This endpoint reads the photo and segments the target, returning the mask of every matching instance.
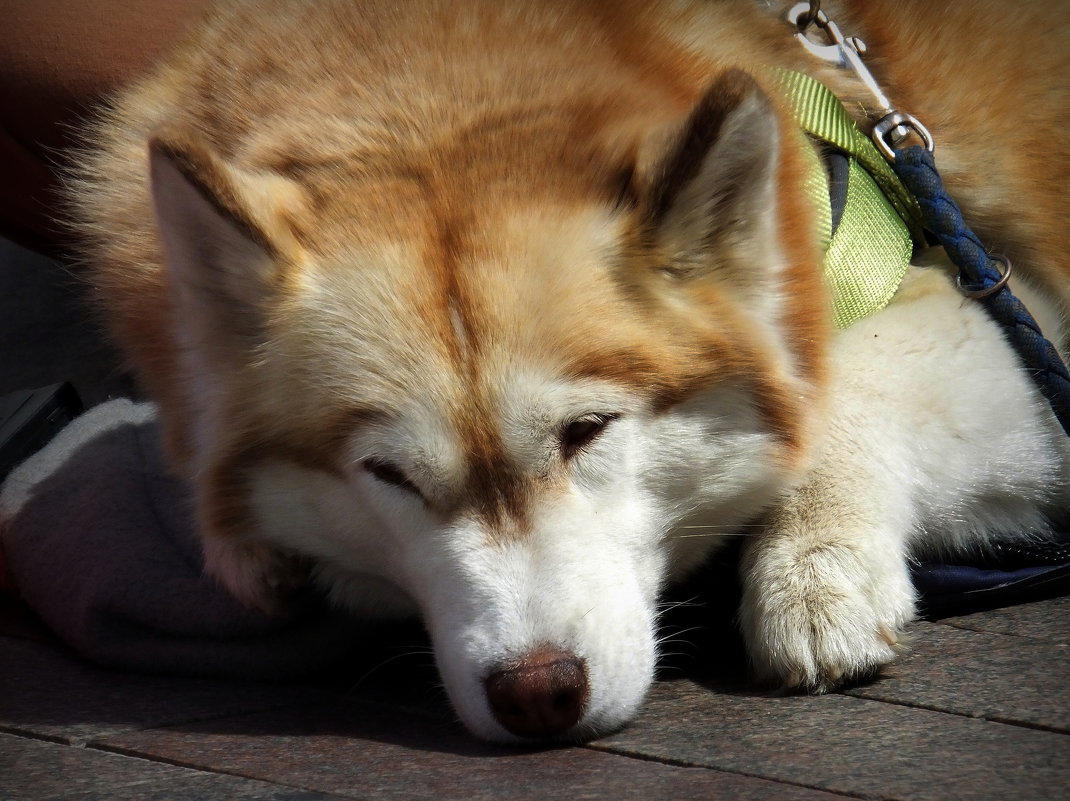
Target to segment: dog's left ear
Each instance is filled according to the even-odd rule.
[[[178,313],[217,344],[242,345],[254,344],[261,327],[265,301],[280,280],[286,265],[294,262],[300,250],[284,218],[289,209],[300,205],[299,191],[287,178],[269,173],[252,173],[228,163],[195,134],[182,130],[163,130],[148,145],[152,193],[167,273]]]
[[[761,274],[771,238],[775,235],[776,190],[775,179],[780,143],[778,116],[767,96],[749,74],[733,69],[720,77],[699,100],[656,170],[646,200],[647,216],[658,251],[662,254],[662,269],[685,278],[716,270],[743,284]]]

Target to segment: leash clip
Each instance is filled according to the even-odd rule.
[[[872,115],[877,118],[870,136],[878,148],[887,159],[894,161],[896,149],[913,133],[920,137],[929,153],[935,149],[935,143],[930,133],[921,122],[911,115],[895,109],[872,74],[865,65],[861,57],[867,49],[864,41],[857,37],[846,37],[837,25],[820,7],[820,0],[811,0],[793,5],[787,15],[788,20],[796,29],[795,38],[812,54],[833,65],[852,70],[874,98],[878,110]],[[822,45],[810,39],[806,34],[812,25],[824,31],[831,44]]]

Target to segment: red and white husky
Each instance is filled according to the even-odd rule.
[[[196,485],[207,570],[244,602],[269,609],[300,566],[339,603],[369,615],[423,615],[452,704],[471,731],[485,738],[590,737],[622,725],[636,712],[653,677],[658,593],[746,524],[741,625],[759,679],[821,692],[888,663],[916,606],[907,567],[911,554],[979,548],[998,531],[1040,536],[1070,504],[1070,447],[1009,348],[980,307],[962,298],[945,267],[913,268],[890,306],[837,334],[830,324],[816,214],[806,190],[806,144],[770,87],[768,68],[779,65],[814,74],[857,110],[865,90],[797,45],[775,2],[652,2],[251,0],[221,5],[152,75],[126,90],[102,116],[72,190],[96,285],[113,331],[160,407],[172,463]],[[866,2],[825,3],[842,28],[865,38],[886,91],[934,130],[941,165],[976,229],[1034,283],[1018,289],[1059,339],[1060,310],[1070,297],[1066,187],[1070,181],[1070,27],[1055,4]]]

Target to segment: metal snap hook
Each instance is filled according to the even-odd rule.
[[[923,140],[927,149],[932,152],[935,146],[933,137],[921,122],[911,115],[895,109],[875,78],[865,65],[861,57],[867,50],[865,43],[857,37],[844,35],[837,24],[822,11],[818,0],[796,3],[788,12],[787,19],[796,26],[795,38],[812,54],[829,63],[852,70],[871,95],[874,101],[866,115],[877,120],[871,135],[880,152],[888,159],[894,161],[894,149],[913,132]],[[814,24],[823,31],[830,44],[819,44],[808,37],[805,32]]]

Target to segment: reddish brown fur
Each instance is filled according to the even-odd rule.
[[[855,108],[865,94],[848,76],[816,62],[791,40],[791,29],[756,3],[484,3],[319,3],[233,3],[214,15],[151,77],[122,96],[91,136],[98,146],[72,187],[96,285],[116,337],[164,410],[170,452],[188,470],[192,406],[177,360],[172,300],[166,288],[145,175],[148,142],[154,136],[217,203],[282,260],[278,290],[264,309],[278,372],[257,372],[236,354],[223,415],[231,424],[201,481],[212,488],[210,520],[221,532],[243,528],[243,475],[264,455],[331,465],[354,421],[376,414],[431,362],[453,377],[440,388],[471,465],[467,503],[503,525],[524,520],[527,491],[491,425],[502,352],[513,346],[562,375],[607,377],[665,409],[718,380],[739,380],[751,388],[769,428],[781,438],[785,462],[802,468],[820,415],[829,327],[812,215],[800,187],[805,167],[792,137],[783,137],[778,171],[779,239],[788,259],[782,326],[792,362],[787,365],[770,344],[752,339],[748,310],[726,285],[710,279],[668,289],[656,251],[642,232],[651,183],[678,129],[711,82],[729,66],[761,76],[773,65],[803,69],[828,82]],[[1070,231],[1061,214],[1070,166],[1070,28],[1046,3],[996,4],[870,3],[824,4],[871,44],[871,62],[892,97],[932,125],[946,175],[981,234],[1068,299]],[[409,345],[370,343],[389,351],[397,374],[369,376],[379,389],[361,397],[311,330],[301,334],[307,284],[329,280],[361,289],[368,315],[382,314],[383,336]],[[593,207],[615,210],[618,250],[568,270],[542,251],[533,230],[576,233],[566,220]],[[278,207],[266,209],[249,199],[267,174],[289,187]],[[544,287],[569,288],[555,306]],[[531,219],[532,232],[511,230],[517,219]],[[342,309],[332,311],[337,328],[348,324]],[[980,29],[997,32],[990,39],[962,33]]]

